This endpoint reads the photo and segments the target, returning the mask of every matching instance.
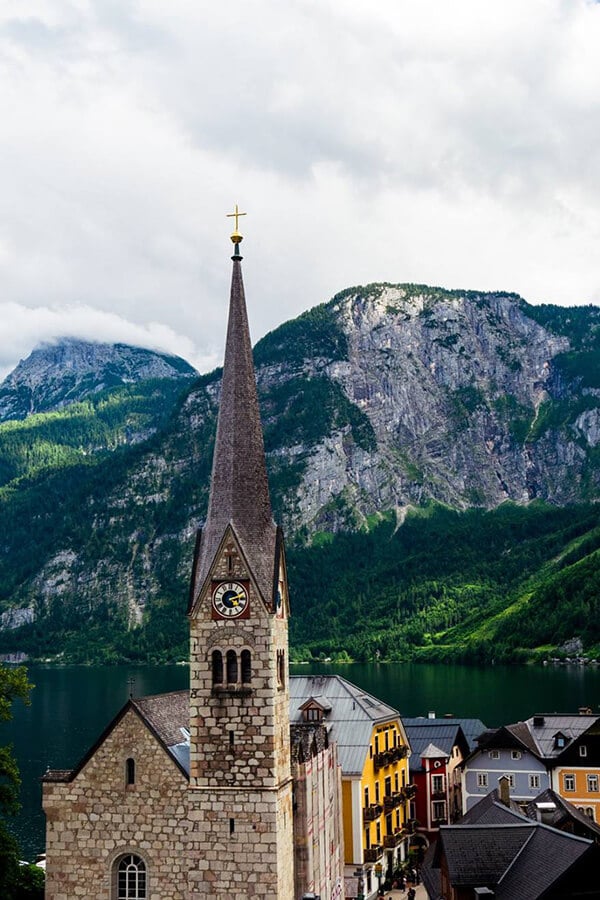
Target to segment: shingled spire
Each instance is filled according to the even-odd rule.
[[[201,536],[195,571],[193,604],[205,581],[228,525],[232,526],[265,602],[272,602],[277,529],[272,517],[254,368],[242,276],[239,242],[241,238],[236,228],[232,240],[236,237],[231,286],[229,314],[219,412],[207,520]]]

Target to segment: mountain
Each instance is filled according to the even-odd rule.
[[[596,307],[532,307],[514,294],[443,290],[424,286],[379,284],[349,289],[267,335],[254,349],[274,507],[288,534],[291,586],[297,599],[291,633],[296,653],[439,658],[515,658],[528,647],[551,648],[561,641],[539,626],[554,620],[547,611],[560,596],[564,637],[582,636],[588,650],[600,642],[583,613],[594,614],[595,599],[577,588],[577,572],[584,569],[590,585],[596,581],[600,434],[600,310]],[[119,409],[123,384],[81,401],[88,405],[65,452],[64,436],[72,431],[75,403],[51,413],[0,425],[0,546],[0,600],[3,610],[0,650],[26,650],[43,657],[62,651],[69,659],[171,658],[185,654],[186,628],[183,612],[195,532],[204,517],[220,388],[220,370],[194,380],[178,381],[153,430],[135,442],[102,440],[101,452],[85,453],[106,409]],[[155,379],[135,384],[136,402],[155,409]],[[30,463],[33,446],[43,447],[42,464]],[[14,452],[16,426],[29,429]],[[519,635],[522,624],[528,624],[528,644]],[[538,602],[543,621],[532,625]]]
[[[0,385],[0,421],[24,419],[32,414],[60,409],[75,401],[80,401],[111,388],[150,379],[194,377],[198,374],[188,363],[178,357],[123,344],[110,344],[85,341],[72,338],[64,338],[54,343],[45,344],[35,349],[27,359],[21,361]]]

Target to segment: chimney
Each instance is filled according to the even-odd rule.
[[[578,709],[579,715],[591,715],[593,710],[589,707],[585,706],[580,706]]]
[[[540,727],[544,726],[545,722],[545,719],[543,715],[534,715],[533,720],[533,726],[536,727]]]
[[[436,716],[435,711],[429,711],[428,714],[428,719],[435,719]]]
[[[474,889],[474,896],[475,900],[478,900],[478,898],[486,898],[486,900],[490,900],[496,896],[495,892],[491,889],[487,887],[478,887]]]
[[[510,807],[510,783],[508,775],[502,775],[499,779],[499,796],[500,800],[505,806]]]

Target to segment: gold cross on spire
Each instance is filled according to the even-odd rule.
[[[240,216],[244,216],[247,214],[244,212],[239,212],[238,208],[238,204],[235,204],[235,210],[233,213],[227,214],[227,217],[235,217],[235,226],[234,231],[231,236],[231,239],[234,244],[240,243],[242,239],[242,235],[238,232],[238,221]]]

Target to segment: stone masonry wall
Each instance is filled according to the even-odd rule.
[[[46,900],[112,900],[111,883],[115,860],[127,853],[134,853],[145,859],[148,875],[148,900],[187,900],[188,863],[185,857],[188,801],[188,783],[186,778],[134,711],[129,710],[71,783],[43,783],[43,805],[47,820],[47,875]],[[135,760],[135,785],[126,787],[126,761],[129,757]]]

